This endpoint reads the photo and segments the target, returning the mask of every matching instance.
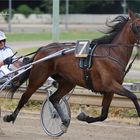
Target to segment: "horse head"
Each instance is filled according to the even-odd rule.
[[[130,9],[128,13],[129,14],[130,20],[130,30],[133,35],[135,42],[139,44],[140,42],[140,15],[131,11]]]

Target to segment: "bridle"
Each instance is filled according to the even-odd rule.
[[[136,23],[138,20],[140,21],[140,19],[135,19],[137,20],[135,20],[132,22],[130,28],[131,26],[131,30],[134,34],[136,38],[136,45],[134,46],[140,47],[140,26],[137,26]],[[133,63],[139,54],[139,53],[138,51],[132,60],[131,63],[130,63],[125,71],[124,76],[125,78],[125,76],[129,71],[131,68]],[[138,14],[135,15],[139,18],[140,18]]]
[[[137,26],[136,23],[132,23],[131,25],[131,29],[132,31],[135,35],[139,35],[140,33],[140,26]]]
[[[140,25],[135,24],[137,23],[138,20],[140,23],[140,17],[137,13],[136,15],[137,19],[135,19],[135,20],[131,22],[130,26],[131,30],[133,33],[136,39],[136,43],[135,41],[136,45],[134,46],[140,47]]]
[[[140,21],[140,17],[138,18],[132,22],[131,23],[130,27],[132,32],[133,32],[137,40],[140,40],[140,24],[139,26],[135,23],[138,21]]]

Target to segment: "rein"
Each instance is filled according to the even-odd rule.
[[[127,73],[128,73],[131,68],[133,63],[139,54],[138,51],[137,53],[129,65],[125,71],[124,76],[125,77]]]
[[[13,63],[17,61],[22,58],[29,56],[38,52],[38,50],[31,53],[27,54],[26,55],[15,58],[12,59],[14,60]],[[73,42],[64,42],[66,43],[62,43],[60,44],[70,47],[68,46],[73,46],[77,43]],[[59,46],[55,46],[53,47],[51,46],[46,49],[48,49],[57,47]],[[17,53],[17,52],[16,51],[16,53]]]
[[[21,57],[31,56],[30,55],[37,53],[38,50],[33,52],[28,54],[27,54]]]
[[[13,62],[11,63],[14,63],[19,60],[19,59],[24,58],[33,54],[37,53],[38,50],[31,53],[27,54],[26,55],[15,58],[13,58]],[[16,53],[17,53],[17,52],[16,51]]]
[[[139,37],[140,27],[140,26],[137,26],[135,22],[139,20],[140,19],[137,19],[131,23],[131,29],[133,33],[137,36],[138,35]],[[135,56],[125,71],[124,76],[125,77],[127,73],[128,73],[131,68],[133,63],[139,54],[138,51]],[[137,45],[139,48],[139,40],[137,40],[138,44]]]

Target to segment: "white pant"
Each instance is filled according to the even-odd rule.
[[[0,71],[0,78],[7,74],[11,72],[11,70],[6,67],[8,66],[1,66]]]

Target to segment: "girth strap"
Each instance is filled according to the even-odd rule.
[[[83,71],[84,78],[87,89],[92,90],[93,92],[93,88],[91,76],[90,69],[86,68],[84,68]]]
[[[85,82],[87,89],[94,91],[92,90],[94,90],[93,85],[92,79],[91,76],[91,72],[90,68],[92,67],[92,60],[93,54],[96,48],[97,44],[90,44],[89,53],[86,59],[85,58],[86,64],[87,65],[83,65],[83,74]]]

